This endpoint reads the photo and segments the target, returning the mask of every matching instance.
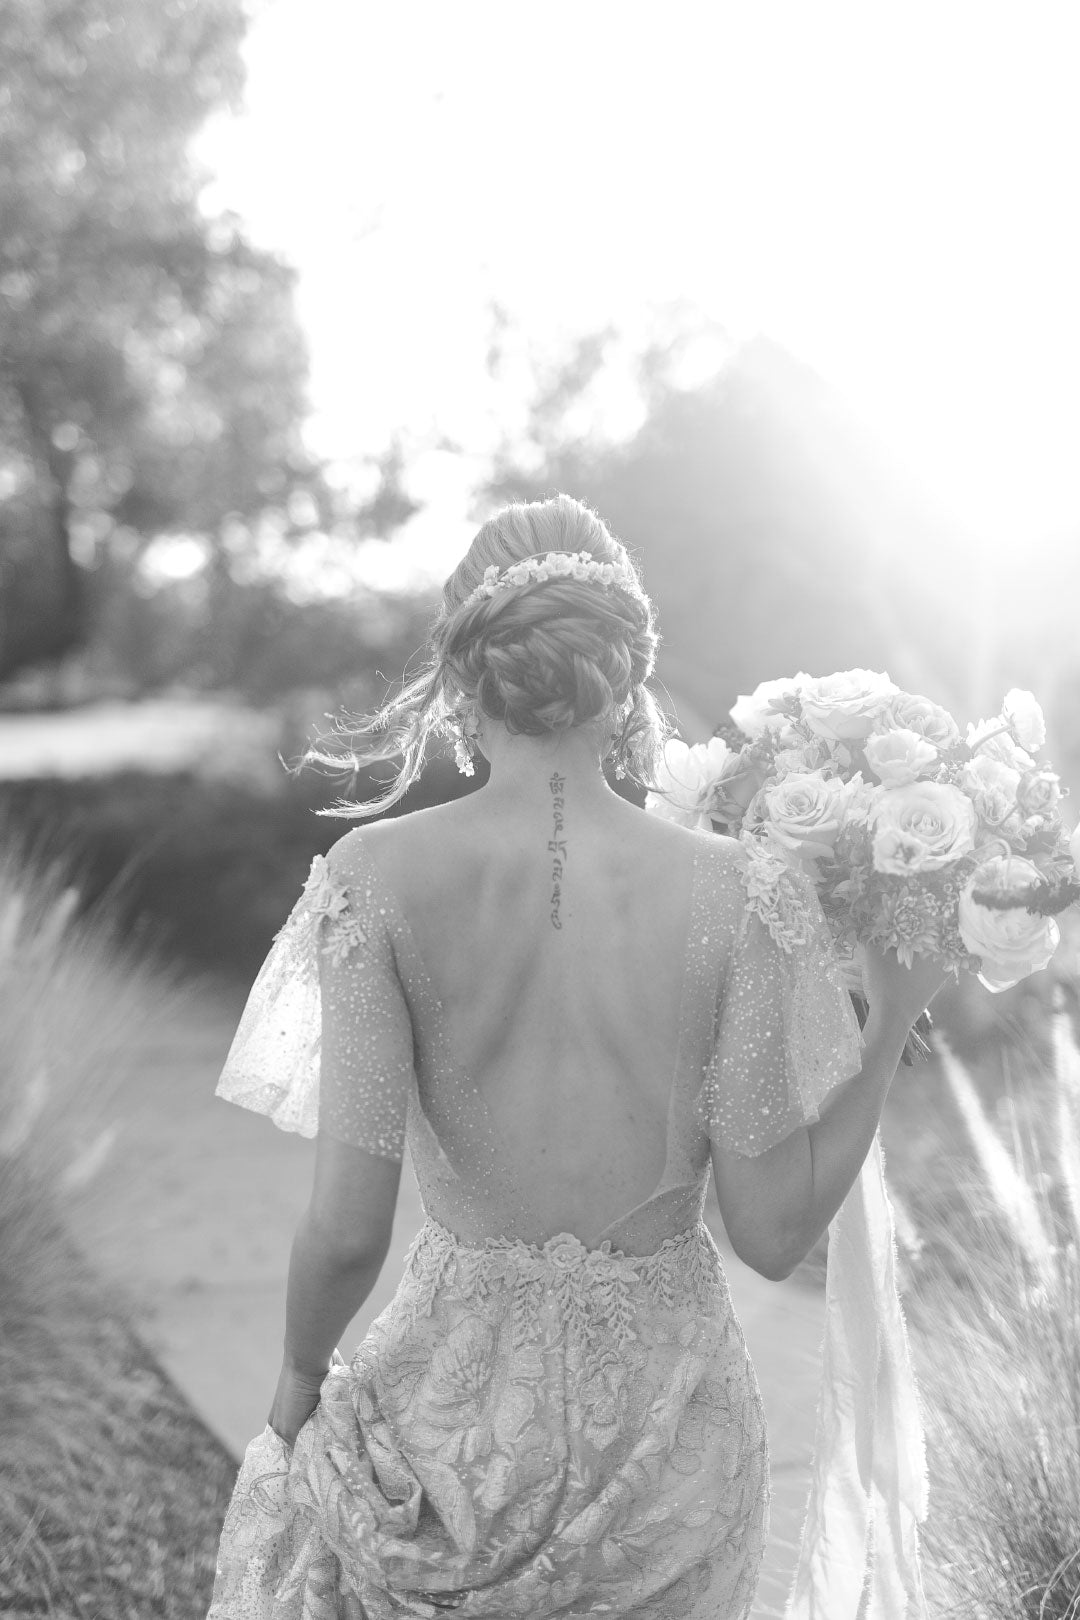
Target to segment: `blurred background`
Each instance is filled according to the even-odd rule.
[[[761,679],[865,665],[947,706],[961,723],[996,714],[1008,687],[1032,688],[1047,713],[1047,755],[1067,786],[1080,782],[1080,228],[1080,27],[1073,6],[785,4],[315,0],[0,0],[0,1293],[0,1405],[15,1415],[0,1504],[0,1608],[46,1614],[204,1615],[237,1454],[261,1421],[276,1372],[288,1239],[308,1194],[311,1146],[215,1102],[212,1089],[252,980],[310,867],[350,823],[316,814],[374,781],[287,770],[331,714],[375,707],[422,643],[441,585],[484,518],[507,500],[567,491],[592,503],[639,560],[661,616],[661,694],[688,742],[701,741]],[[997,998],[967,981],[939,1004],[958,1061],[904,1071],[881,1128],[933,1441],[936,1579],[990,1583],[959,1615],[1009,1620],[1076,1573],[1080,1080],[1075,1034],[1080,941],[1070,913],[1052,967]],[[779,1615],[802,1514],[818,1372],[823,1243],[784,1294],[729,1265],[774,1431],[775,1530],[760,1616]],[[399,810],[481,787],[437,758]],[[975,1311],[955,1367],[941,1358],[952,1300]],[[997,1213],[968,1217],[964,1191],[982,1167]],[[402,1255],[420,1216],[414,1188],[404,1190],[394,1252]],[[1076,1616],[1080,1588],[1039,1615]]]
[[[592,502],[642,562],[665,634],[659,675],[686,738],[699,741],[760,678],[864,664],[949,705],[962,721],[995,712],[1007,686],[1035,688],[1048,713],[1051,758],[1068,782],[1080,763],[1080,660],[1072,625],[1080,588],[1080,327],[1073,35],[1069,12],[853,7],[665,7],[662,30],[646,7],[377,5],[324,0],[8,0],[0,27],[0,802],[9,820],[82,852],[87,902],[104,893],[199,962],[249,978],[317,849],[344,830],[309,811],[372,784],[289,778],[284,769],[329,712],[375,704],[422,640],[438,587],[485,516],[505,499],[567,490]],[[420,791],[433,799],[464,786],[443,760]]]

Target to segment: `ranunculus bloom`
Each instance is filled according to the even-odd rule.
[[[958,900],[958,928],[967,951],[981,959],[980,981],[991,991],[1003,991],[1049,963],[1061,937],[1054,918],[1035,914],[1022,907],[1000,910],[981,905],[974,898],[975,891],[1021,889],[1040,880],[1041,874],[1033,864],[1020,857],[996,855],[979,867],[972,876]]]
[[[904,876],[926,870],[930,852],[923,840],[913,834],[901,832],[896,827],[888,826],[875,832],[872,847],[872,857],[875,870],[881,873]]]
[[[922,695],[901,692],[886,706],[878,725],[913,731],[924,737],[942,751],[958,741],[959,731],[954,720],[944,708]]]
[[[712,824],[707,808],[709,797],[732,751],[722,739],[714,738],[707,743],[690,746],[680,739],[670,738],[665,745],[663,761],[657,774],[656,790],[646,796],[646,809],[686,827],[710,831]]]
[[[875,733],[866,739],[864,751],[869,767],[883,784],[890,787],[903,786],[923,776],[934,767],[939,757],[937,747],[917,732],[903,727]]]
[[[801,672],[792,677],[766,681],[759,684],[751,695],[740,694],[735,704],[729,711],[733,723],[746,735],[752,739],[759,737],[769,724],[781,717],[800,688],[810,677]]]
[[[840,778],[827,778],[819,770],[811,773],[795,773],[766,788],[763,795],[770,837],[786,851],[802,860],[811,861],[830,855],[843,822],[850,789]]]
[[[807,725],[817,734],[831,740],[842,741],[866,737],[891,698],[899,691],[886,674],[860,669],[854,669],[806,681],[801,689],[802,713]]]
[[[1020,746],[1027,751],[1035,752],[1044,744],[1046,737],[1045,723],[1041,707],[1033,694],[1029,690],[1013,688],[1006,694],[1003,705],[1003,716],[1009,723]]]
[[[817,768],[820,762],[807,758],[807,751],[797,746],[780,750],[773,756],[772,771],[779,777],[804,773]]]
[[[978,756],[994,758],[1020,771],[1034,767],[1035,761],[1016,741],[1000,717],[967,724],[966,739],[969,746]]]
[[[1017,823],[1017,796],[1021,778],[1019,771],[990,754],[976,754],[964,765],[961,775],[961,786],[971,797],[978,815],[991,828],[1001,828],[1011,819]]]
[[[878,789],[871,807],[871,815],[876,835],[892,830],[921,846],[921,852],[914,848],[908,851],[911,858],[904,866],[905,871],[937,870],[973,850],[977,822],[972,802],[955,787],[946,783],[916,782],[903,787]]]
[[[848,781],[844,812],[844,826],[867,822],[880,789],[876,785],[865,780],[859,772]]]

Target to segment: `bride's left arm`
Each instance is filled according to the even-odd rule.
[[[315,1178],[311,1201],[297,1228],[290,1256],[283,1363],[268,1423],[289,1446],[318,1403],[320,1388],[341,1335],[374,1286],[389,1248],[402,1165],[323,1135],[317,1143]]]
[[[382,906],[364,859],[362,839],[355,832],[339,842],[329,853],[313,902],[318,911],[319,1048],[318,1129],[313,1191],[294,1238],[289,1267],[283,1364],[269,1423],[290,1446],[303,1423],[315,1409],[337,1340],[373,1288],[389,1248],[404,1148],[407,1103],[414,1081],[411,1021]]]

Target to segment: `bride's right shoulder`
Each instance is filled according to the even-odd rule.
[[[745,866],[747,857],[746,847],[737,839],[726,834],[698,832],[692,835],[701,840],[700,858],[708,861],[716,868],[732,874],[741,873]]]
[[[728,835],[685,826],[665,818],[648,816],[647,820],[654,829],[653,836],[670,841],[678,841],[704,860],[710,860],[719,864],[731,864],[743,858],[744,847],[739,840]]]

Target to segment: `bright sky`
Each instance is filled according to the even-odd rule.
[[[299,307],[313,356],[313,444],[335,458],[379,451],[396,435],[417,458],[410,486],[433,506],[413,527],[411,554],[448,567],[471,536],[467,493],[503,432],[521,421],[534,361],[557,354],[572,335],[615,320],[634,343],[671,299],[696,304],[738,338],[762,330],[816,367],[971,522],[1010,547],[1080,517],[1080,95],[1080,9],[1034,3],[773,4],[636,0],[454,0],[266,0],[249,36],[246,114],[209,130],[198,151],[217,176],[206,203],[236,208],[257,240],[278,249],[300,269]],[[513,336],[497,376],[486,370],[494,302],[507,312]],[[633,425],[633,402],[616,374],[607,393],[611,416]]]

